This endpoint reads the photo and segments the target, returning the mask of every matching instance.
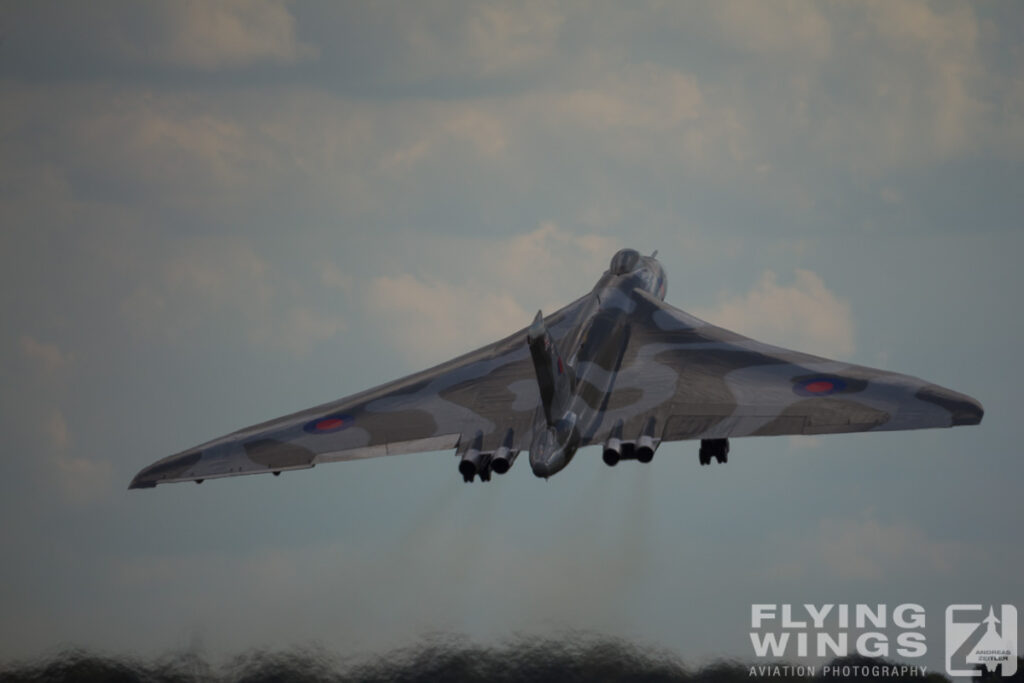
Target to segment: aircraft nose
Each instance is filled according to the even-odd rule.
[[[921,400],[938,405],[951,413],[952,426],[971,425],[977,425],[982,421],[984,410],[980,402],[970,396],[942,387],[932,385],[919,390],[916,396]]]
[[[530,462],[534,475],[540,478],[547,478],[555,474],[565,467],[567,461],[564,452],[557,451],[545,458],[542,457],[532,458]]]
[[[539,478],[545,478],[549,477],[551,473],[551,469],[546,462],[536,461],[531,461],[531,467],[534,475]]]

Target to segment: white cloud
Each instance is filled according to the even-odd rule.
[[[148,222],[161,208],[207,221],[211,219],[252,220],[252,212],[280,211],[285,214],[326,203],[337,211],[356,211],[385,192],[369,182],[374,174],[367,170],[407,141],[423,134],[424,126],[440,125],[448,118],[426,116],[431,105],[397,109],[383,104],[349,100],[310,87],[236,88],[205,93],[192,89],[150,89],[129,84],[65,84],[43,87],[20,83],[6,86],[0,102],[0,121],[6,135],[0,179],[16,190],[0,199],[9,215],[30,214],[24,221],[38,222],[40,215],[63,224],[79,224],[83,213],[106,223],[138,225],[137,209]],[[476,123],[450,138],[474,151],[475,137],[483,154],[489,148],[484,123]],[[118,188],[116,195],[94,193],[96,186]],[[45,198],[45,202],[28,202],[29,195]],[[51,206],[54,195],[63,201]]]
[[[121,301],[121,313],[130,330],[140,337],[178,343],[200,330],[220,329],[233,325],[240,340],[302,354],[316,344],[332,337],[345,326],[339,315],[323,312],[302,302],[303,292],[296,284],[287,280],[244,240],[225,238],[199,238],[179,242],[152,270],[150,276]]]
[[[52,448],[58,451],[63,451],[67,450],[70,444],[70,433],[66,421],[61,412],[57,411],[50,415],[46,422],[45,430],[51,444]]]
[[[604,270],[613,253],[622,246],[617,239],[605,235],[573,232],[548,220],[532,231],[493,241],[481,240],[469,245],[477,257],[475,276],[485,276],[500,288],[522,287],[533,296],[543,296],[542,301],[550,301],[552,296],[559,301],[566,296],[573,298],[584,292],[554,292],[550,290],[573,281],[584,281],[588,288]]]
[[[480,345],[502,338],[527,322],[530,314],[508,294],[459,286],[433,280],[424,280],[409,274],[395,276],[377,276],[369,285],[368,307],[383,320],[387,336],[412,363],[439,362]]]
[[[607,267],[607,261],[619,246],[614,239],[594,234],[576,234],[548,221],[532,231],[502,239],[435,237],[425,240],[412,234],[404,239],[413,258],[404,263],[405,273],[379,276],[371,281],[366,302],[370,313],[380,321],[389,340],[413,363],[447,360],[457,354],[497,340],[529,324],[537,308],[549,313],[581,296]],[[451,269],[452,254],[458,254],[459,269]]]
[[[984,63],[978,48],[979,26],[971,5],[938,6],[919,0],[864,2],[852,16],[846,17],[850,29],[843,31],[843,53],[857,54],[856,69],[844,69],[844,90],[829,92],[820,81],[817,90],[825,96],[811,96],[823,114],[814,124],[821,152],[845,153],[845,163],[860,169],[873,170],[935,162],[985,148],[994,149],[1002,146],[1012,123],[994,104],[1005,97],[1006,87]],[[816,73],[807,83],[811,84],[822,75]]]
[[[407,66],[413,76],[427,78],[440,74],[458,74],[469,78],[498,76],[541,63],[555,51],[564,18],[550,3],[529,1],[510,8],[495,4],[472,4],[462,7],[432,3],[415,3],[404,7],[397,17],[399,32],[414,58]]]
[[[706,97],[694,74],[655,63],[625,64],[583,76],[570,87],[541,87],[504,95],[412,103],[407,118],[391,120],[396,133],[381,141],[387,152],[380,157],[379,167],[386,172],[407,172],[449,159],[467,150],[473,154],[457,158],[489,168],[508,169],[546,139],[557,140],[559,145],[639,164],[666,163],[698,168],[705,174],[746,160],[750,153],[750,134],[739,112],[730,103]]]
[[[339,267],[337,263],[327,260],[322,260],[317,264],[317,268],[320,278],[320,283],[326,287],[340,289],[346,291],[351,291],[354,286],[354,278]]]
[[[100,500],[110,491],[113,483],[113,468],[110,461],[70,456],[57,456],[52,462],[57,485],[65,499],[71,503],[84,504]]]
[[[815,531],[800,537],[777,540],[776,545],[782,557],[769,565],[768,572],[777,579],[785,581],[800,581],[811,575],[835,581],[892,581],[904,577],[954,576],[962,569],[964,557],[978,563],[983,551],[962,542],[934,539],[913,523],[906,521],[883,522],[877,519],[870,509],[857,518],[822,518]],[[793,557],[804,559],[794,563]]]
[[[113,34],[114,46],[119,47],[124,56],[137,61],[162,63],[204,70],[239,67],[259,63],[289,64],[316,58],[318,52],[315,46],[298,40],[295,30],[295,21],[284,2],[277,0],[220,0],[216,3],[199,0],[179,0],[155,5],[146,31],[138,35],[132,27],[113,17],[105,30]]]
[[[329,314],[306,305],[289,305],[280,323],[272,322],[276,313],[269,313],[263,325],[256,327],[255,341],[262,344],[273,347],[277,346],[285,348],[295,355],[304,355],[314,346],[330,339],[343,330],[345,326],[340,316]]]
[[[705,110],[705,100],[693,75],[651,64],[642,64],[610,74],[592,87],[552,95],[548,104],[552,114],[567,119],[566,123],[592,128],[603,131],[615,128],[638,128],[654,133],[662,133],[687,121],[698,119]]]
[[[880,191],[880,196],[883,202],[890,205],[900,204],[903,200],[902,193],[897,189],[890,187],[883,187]]]
[[[492,102],[487,106],[471,102],[451,103],[423,103],[416,107],[416,115],[408,120],[394,122],[398,127],[398,143],[383,141],[386,147],[378,165],[383,172],[402,173],[414,170],[433,155],[457,153],[468,150],[473,153],[469,155],[471,163],[482,160],[489,162],[501,161],[508,144],[507,116],[503,117]]]
[[[796,269],[794,282],[789,285],[779,285],[775,272],[765,271],[757,284],[744,295],[725,293],[720,298],[720,302],[712,308],[694,309],[694,314],[715,324],[768,343],[841,359],[852,354],[854,350],[854,327],[849,304],[826,287],[820,276],[808,270]]]
[[[771,57],[781,54],[795,54],[810,60],[821,60],[827,58],[832,48],[832,27],[818,3],[797,0],[763,3],[740,0],[722,0],[703,6],[710,11],[711,24],[717,26],[727,41],[741,51],[749,51]]]
[[[99,499],[111,489],[113,471],[112,464],[108,461],[74,455],[71,431],[61,410],[53,410],[41,425],[45,439],[42,452],[50,452],[48,456],[42,459],[45,474],[64,500],[74,504],[90,503]]]
[[[39,366],[46,375],[52,376],[68,367],[73,359],[73,354],[62,351],[57,344],[50,342],[43,342],[24,334],[20,340],[21,350],[26,357]]]
[[[653,63],[625,64],[580,79],[574,88],[541,89],[498,105],[501,118],[525,141],[539,128],[561,140],[569,140],[600,155],[647,166],[653,163],[697,169],[709,174],[745,161],[750,153],[749,129],[732,103],[717,97],[709,97],[693,73]]]
[[[896,574],[951,574],[960,564],[959,558],[966,558],[972,555],[962,543],[939,541],[929,538],[922,530],[908,522],[881,523],[868,514],[860,519],[823,519],[820,525],[817,543],[817,550],[826,568],[839,580],[884,580]]]

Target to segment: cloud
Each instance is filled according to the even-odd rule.
[[[781,558],[768,566],[768,573],[782,581],[800,581],[811,575],[842,582],[861,581],[895,581],[902,577],[926,578],[936,576],[956,576],[963,568],[965,557],[976,565],[987,552],[960,541],[934,539],[912,522],[901,520],[891,522],[879,521],[870,509],[859,516],[851,518],[823,518],[811,533],[785,539],[776,544]],[[803,558],[797,562],[791,558]]]
[[[150,65],[208,71],[245,67],[257,64],[294,64],[318,57],[318,48],[297,38],[294,18],[283,1],[277,0],[220,0],[216,3],[197,0],[165,0],[148,4],[144,11],[140,8],[118,8],[108,5],[100,5],[83,10],[68,8],[66,19],[69,24],[78,24],[85,36],[69,35],[70,47],[94,56],[103,56],[119,64]],[[66,45],[53,46],[58,52],[67,49]],[[77,16],[80,11],[90,15]]]
[[[111,488],[113,471],[112,462],[76,455],[76,442],[63,410],[57,406],[68,400],[72,387],[67,386],[65,370],[73,363],[74,355],[63,351],[54,343],[40,342],[26,335],[21,338],[22,352],[43,374],[49,382],[39,382],[37,378],[32,379],[29,385],[19,391],[18,400],[30,427],[27,437],[32,452],[38,455],[31,461],[42,479],[66,502],[77,505],[91,503],[103,498]]]
[[[46,423],[45,430],[49,438],[52,448],[58,451],[65,451],[69,447],[70,441],[70,436],[67,424],[62,414],[58,411],[52,414],[48,419]]]
[[[284,0],[156,0],[141,5],[108,2],[72,5],[43,1],[4,9],[5,41],[5,61],[18,76],[64,79],[67,75],[108,80],[155,71],[165,76],[170,71],[209,72],[265,65],[292,65],[317,59],[319,47],[298,38],[296,22]]]
[[[818,551],[826,568],[839,580],[885,580],[897,574],[953,574],[960,564],[960,559],[974,556],[962,543],[939,541],[930,538],[919,528],[908,522],[882,523],[867,514],[859,519],[824,519],[820,524],[817,541]]]
[[[23,335],[20,340],[21,349],[24,355],[41,369],[47,376],[52,376],[67,368],[73,360],[73,354],[61,350],[56,343],[39,341],[28,335]]]
[[[832,48],[832,24],[821,11],[822,7],[817,3],[798,0],[769,3],[753,3],[740,0],[725,0],[709,4],[704,8],[710,10],[710,23],[718,28],[725,40],[739,50],[761,54],[770,57],[789,54],[798,55],[809,60],[827,59]]]
[[[609,74],[607,78],[591,87],[574,90],[562,95],[553,95],[549,102],[550,113],[566,119],[566,123],[588,127],[601,131],[620,128],[635,128],[658,134],[700,117],[705,107],[704,99],[696,80],[692,75],[652,64],[642,64]]]
[[[508,137],[507,121],[489,107],[472,102],[442,104],[432,103],[418,105],[416,117],[407,121],[395,122],[399,127],[399,145],[386,145],[386,150],[379,160],[379,168],[386,173],[404,173],[415,169],[430,158],[470,151],[470,162],[482,161],[489,162],[501,161],[509,142]]]
[[[547,152],[550,145],[577,150],[582,158],[611,158],[638,165],[679,166],[709,173],[732,168],[749,155],[749,132],[739,113],[727,102],[707,97],[694,74],[652,62],[618,65],[586,74],[567,87],[543,83],[523,92],[411,103],[408,118],[391,120],[396,133],[381,141],[388,151],[381,159],[380,168],[387,172],[405,172],[455,161],[510,172],[531,173],[518,165],[524,157]]]
[[[120,309],[123,319],[132,333],[143,339],[156,339],[171,343],[181,343],[198,331],[231,328],[239,340],[273,348],[283,348],[299,355],[306,353],[316,344],[331,338],[345,326],[339,315],[324,312],[303,302],[303,291],[297,284],[287,279],[244,240],[229,238],[197,238],[178,242],[154,266],[150,275],[122,300]]]
[[[370,283],[366,303],[369,312],[383,326],[383,335],[412,363],[437,362],[499,339],[529,324],[537,308],[549,313],[571,302],[586,291],[606,268],[606,262],[618,247],[617,241],[598,234],[576,234],[548,221],[529,232],[498,239],[433,237],[426,241],[411,234],[405,240],[412,259],[401,264],[402,273],[376,276]],[[450,269],[452,255],[458,253],[460,269]]]
[[[826,287],[820,276],[808,270],[796,269],[794,282],[789,285],[779,285],[775,272],[765,271],[757,284],[748,293],[741,295],[722,293],[719,304],[710,308],[694,309],[694,314],[715,324],[765,342],[832,357],[847,357],[854,352],[854,326],[848,302],[835,294]]]
[[[353,290],[355,281],[354,277],[347,273],[333,261],[326,260],[322,260],[316,265],[319,275],[320,283],[325,287],[339,289],[348,292]]]
[[[407,110],[343,99],[323,91],[301,86],[277,88],[235,88],[205,92],[200,88],[167,89],[108,83],[90,85],[67,83],[44,87],[13,82],[5,87],[0,106],[6,164],[0,167],[0,177],[11,191],[0,195],[6,211],[27,214],[23,222],[78,224],[84,211],[101,219],[125,221],[124,215],[132,210],[144,216],[128,215],[133,229],[143,219],[147,226],[173,212],[175,227],[184,215],[207,226],[211,221],[235,222],[273,213],[292,220],[311,206],[329,204],[337,211],[357,211],[384,193],[384,187],[371,193],[372,167],[412,136],[421,136],[426,105]],[[462,135],[471,139],[483,134],[471,127]],[[28,202],[29,195],[47,197],[46,203]],[[63,200],[51,207],[54,195]]]
[[[544,87],[493,104],[496,117],[510,133],[509,147],[520,148],[542,133],[542,140],[561,146],[572,144],[584,154],[623,162],[643,168],[670,168],[698,171],[706,175],[732,170],[749,155],[749,131],[746,123],[731,103],[709,94],[693,73],[663,64],[643,62],[600,69],[574,80],[570,87]]]
[[[387,336],[412,363],[439,361],[469,350],[474,346],[497,340],[511,333],[529,319],[529,313],[509,295],[494,291],[480,290],[457,286],[431,279],[425,280],[407,274],[396,276],[378,276],[370,283],[368,305],[383,321]]]
[[[834,55],[837,61],[813,72],[805,68],[806,83],[818,93],[802,92],[805,102],[819,113],[812,126],[815,149],[846,153],[845,163],[870,171],[939,161],[975,152],[980,148],[994,149],[1004,144],[1012,123],[996,103],[1004,98],[1008,86],[991,66],[984,63],[979,47],[979,25],[972,6],[964,5],[939,6],[919,0],[864,3],[846,20],[841,42]],[[823,79],[842,77],[843,89],[829,89]],[[858,56],[855,60],[838,61],[851,54]]]
[[[283,2],[272,0],[224,0],[213,3],[196,0],[168,2],[165,8],[165,31],[158,34],[155,44],[148,44],[143,54],[155,56],[172,64],[200,69],[212,69],[243,66],[261,62],[289,64],[317,57],[317,50],[314,46],[298,40],[295,33],[295,21]]]
[[[410,58],[403,76],[407,78],[428,78],[457,75],[469,78],[492,78],[541,64],[554,53],[565,17],[552,4],[532,1],[519,4],[514,8],[497,4],[471,4],[467,6],[420,3],[405,7],[397,15],[398,34]]]
[[[510,8],[493,5],[474,5],[465,25],[465,41],[480,68],[485,74],[491,74],[538,61],[551,55],[554,50],[565,17],[554,11],[554,6],[547,3],[530,2],[520,6]]]
[[[536,297],[543,294],[543,301],[566,296],[564,292],[549,291],[574,281],[585,282],[588,289],[603,271],[614,252],[622,246],[616,238],[594,233],[579,233],[562,227],[551,221],[545,221],[534,230],[494,241],[482,240],[470,245],[477,257],[474,275],[487,277],[499,287],[506,289],[519,285]],[[568,294],[574,298],[583,291]]]
[[[73,504],[87,504],[101,499],[111,489],[113,474],[112,463],[106,460],[85,457],[74,454],[71,431],[62,411],[55,408],[43,421],[42,428],[44,439],[39,449],[44,455],[40,460],[43,474],[64,500]]]
[[[259,343],[273,347],[281,346],[295,355],[305,355],[316,345],[327,341],[346,328],[341,317],[309,306],[301,305],[293,305],[288,307],[280,324],[267,321],[265,325],[256,329],[255,340]]]
[[[104,499],[111,489],[113,481],[113,468],[111,462],[83,457],[65,456],[57,456],[52,462],[57,485],[65,500],[75,504],[87,504]]]
[[[636,162],[710,165],[712,171],[737,165],[747,172],[767,166],[800,176],[804,170],[789,163],[794,149],[820,158],[820,163],[872,171],[929,163],[973,152],[979,147],[1000,149],[1008,136],[1021,140],[1018,112],[1008,105],[1021,90],[1019,78],[1000,76],[997,64],[987,64],[979,47],[979,24],[972,6],[941,7],[917,0],[866,3],[851,9],[795,1],[765,4],[725,1],[703,7],[649,6],[643,13],[619,7],[587,12],[586,22],[577,20],[572,7],[563,7],[565,18],[537,10],[510,14],[494,8],[466,13],[471,19],[443,22],[436,11],[403,18],[401,31],[411,49],[407,69],[413,75],[447,62],[450,72],[494,73],[496,69],[532,75],[531,86],[485,97],[474,93],[447,104],[449,113],[468,103],[488,117],[504,151],[522,149],[538,131],[551,131],[560,142],[585,137],[587,150]],[[716,51],[753,62],[743,70],[700,68],[668,58],[628,59],[637,32],[656,35],[668,26],[696,44],[710,34],[716,37]],[[438,145],[424,134],[401,150],[395,160],[421,159]],[[500,67],[487,66],[490,50],[510,56]],[[514,39],[535,47],[518,51],[506,45]],[[565,25],[583,33],[566,40],[561,34]],[[486,32],[481,26],[506,27]]]

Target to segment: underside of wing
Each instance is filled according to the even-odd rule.
[[[320,463],[407,453],[445,450],[471,443],[485,452],[504,446],[517,450],[529,445],[533,418],[540,396],[523,329],[492,344],[425,371],[343,399],[249,427],[160,460],[137,474],[130,488],[144,488],[164,483],[308,468]],[[565,335],[584,299],[580,299],[544,319],[555,340]]]
[[[981,405],[973,398],[911,376],[827,359],[765,344],[702,321],[637,289],[630,318],[629,343],[616,373],[611,400],[601,422],[602,427],[587,439],[592,444],[607,438],[613,427],[621,422],[625,436],[640,432],[652,417],[656,419],[661,440],[710,439],[759,435],[818,434],[878,430],[900,430],[978,424],[983,416]]]

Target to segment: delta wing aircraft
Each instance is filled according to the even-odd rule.
[[[457,449],[458,470],[466,482],[506,473],[525,448],[534,475],[547,479],[567,466],[579,448],[601,443],[604,461],[612,467],[624,459],[649,463],[664,441],[700,440],[699,463],[727,462],[730,437],[906,430],[980,424],[984,409],[974,398],[910,376],[836,361],[765,344],[708,323],[665,303],[666,277],[656,258],[623,248],[590,293],[545,317],[539,312],[531,325],[501,340],[430,369],[342,399],[244,429],[165,458],[137,473],[129,488],[146,488],[166,483],[310,468],[322,463],[389,455]]]

